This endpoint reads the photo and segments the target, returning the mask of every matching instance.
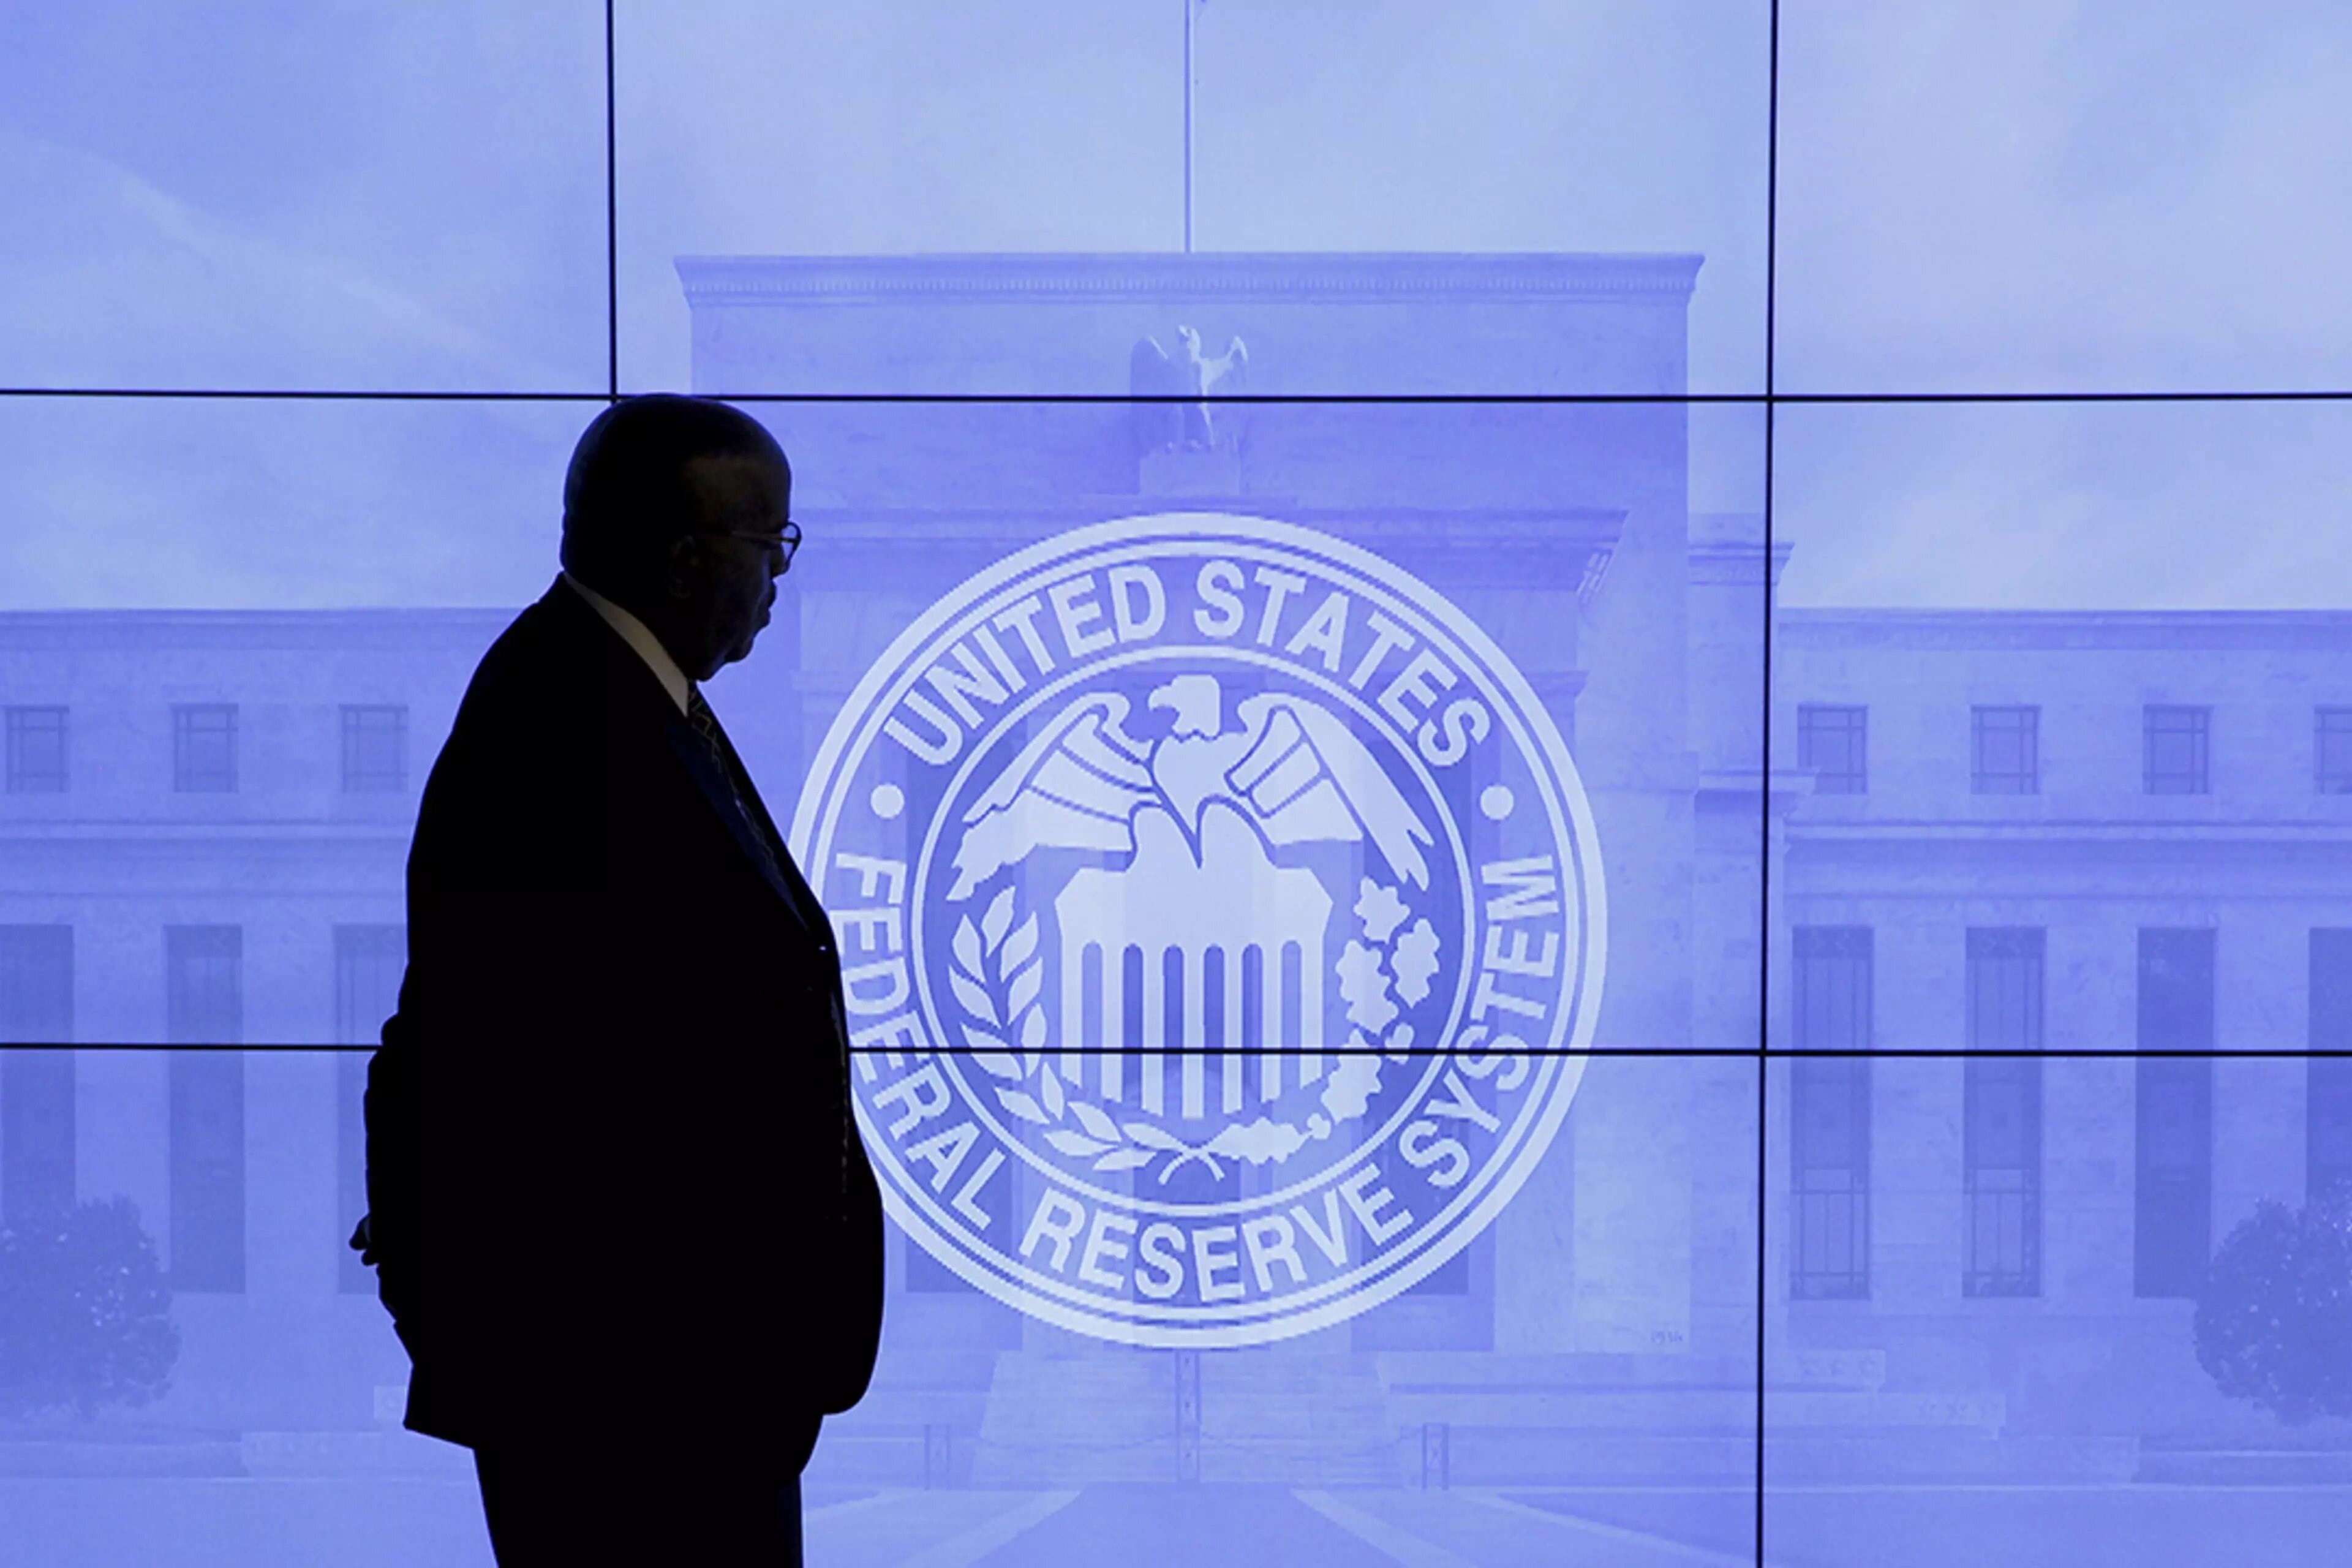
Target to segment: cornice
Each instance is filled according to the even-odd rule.
[[[824,563],[794,578],[803,592],[837,592],[876,585],[877,573],[903,584],[909,550],[952,575],[1084,522],[1159,512],[1199,510],[1271,517],[1324,532],[1402,563],[1435,586],[1506,585],[1572,588],[1590,605],[1625,528],[1623,510],[1577,507],[1428,509],[1407,507],[1305,507],[1274,499],[1138,498],[1105,497],[1079,506],[1001,509],[878,508],[803,509],[799,512],[813,536],[825,540]]]
[[[796,509],[828,541],[867,540],[895,545],[917,539],[965,540],[1000,549],[1013,540],[1043,539],[1081,522],[1171,512],[1211,510],[1272,518],[1353,540],[1414,540],[1457,552],[1496,545],[1580,542],[1614,545],[1622,535],[1627,513],[1623,509],[1568,506],[1547,508],[1473,507],[1458,508],[1303,506],[1289,499],[1248,496],[1227,498],[1111,496],[1071,506],[988,508],[840,506]]]
[[[498,609],[415,608],[162,610],[90,609],[0,612],[0,648],[14,652],[137,649],[265,651],[361,651],[370,649],[412,651],[422,643],[440,643],[453,651],[478,652],[519,613],[520,605]]]
[[[1935,649],[2127,650],[2269,648],[2352,649],[2352,612],[2333,610],[2156,611],[2053,611],[1853,609],[1782,609],[1777,613],[1781,647],[1793,650],[1857,647]]]
[[[1793,770],[1774,770],[1768,773],[1759,768],[1702,768],[1696,793],[1704,804],[1752,807],[1769,792],[1770,808],[1776,816],[1784,816],[1812,794],[1813,773]]]
[[[1859,647],[2074,649],[2352,648],[2352,611],[2055,611],[1782,609],[1776,616],[1779,640],[1788,651]],[[421,642],[445,643],[452,651],[477,651],[519,612],[512,608],[417,608],[158,610],[94,609],[0,611],[0,648],[17,652],[129,647],[240,650],[413,649]],[[1263,498],[1242,498],[1218,504],[1234,510],[1265,512],[1381,547],[1415,539],[1436,542],[1449,557],[1517,548],[1612,550],[1622,533],[1625,513],[1605,509],[1408,509],[1305,508]],[[1146,498],[1114,497],[1075,507],[978,509],[838,507],[806,509],[837,545],[960,543],[998,551],[1083,522],[1158,510],[1184,510],[1181,500],[1154,507]],[[1753,581],[1761,552],[1753,547],[1693,549],[1692,577]]]
[[[1753,542],[1734,542],[1694,540],[1687,551],[1687,579],[1694,584],[1752,585],[1761,579],[1768,552],[1760,539]],[[1770,579],[1777,584],[1794,546],[1790,542],[1776,542],[1769,551]]]
[[[1799,817],[1790,822],[1789,842],[1792,849],[1853,848],[1867,854],[1895,846],[1940,846],[1979,854],[2003,847],[2026,850],[2056,846],[2105,846],[2137,850],[2154,844],[2216,850],[2233,846],[2292,846],[2352,848],[2352,822],[2281,816],[2195,821],[2120,818],[1985,822],[1945,817],[1844,821]]]
[[[1161,301],[1166,300],[1387,303],[1424,301],[1528,303],[1630,300],[1680,304],[1689,297],[1703,258],[1686,254],[1402,253],[1070,253],[808,257],[680,257],[675,263],[690,305],[886,304],[929,300],[979,302]]]

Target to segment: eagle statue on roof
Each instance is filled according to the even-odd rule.
[[[1148,334],[1137,342],[1130,353],[1130,393],[1139,400],[1134,409],[1139,452],[1174,448],[1215,447],[1218,434],[1206,396],[1221,387],[1229,394],[1239,389],[1248,360],[1247,347],[1238,336],[1232,337],[1224,352],[1213,359],[1203,354],[1201,333],[1190,325],[1176,328],[1177,349],[1172,354]]]

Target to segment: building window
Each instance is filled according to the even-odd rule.
[[[2144,793],[2151,795],[2203,795],[2209,793],[2210,708],[2151,704],[2144,709]]]
[[[241,1052],[200,1047],[236,1046],[242,1038],[241,931],[234,926],[166,927],[167,1039],[176,1047],[169,1057],[168,1163],[170,1189],[170,1275],[175,1290],[236,1292],[245,1284],[244,1074]]]
[[[399,705],[343,706],[341,710],[341,786],[346,793],[404,793],[407,788],[407,709]]]
[[[76,1117],[73,1053],[63,1049],[0,1048],[0,1223],[17,1223],[31,1216],[69,1206],[76,1201]],[[0,926],[0,1042],[61,1043],[73,1038],[72,928],[57,924]]]
[[[1862,706],[1806,705],[1800,705],[1798,731],[1799,768],[1814,772],[1816,794],[1857,794],[1867,793],[1866,752],[1867,709]]]
[[[1801,1299],[1860,1299],[1869,1295],[1871,1125],[1869,1060],[1859,1054],[1796,1058],[1791,1065],[1792,1296]],[[1861,1053],[1872,1045],[1873,934],[1868,928],[1801,927],[1794,931],[1793,1040],[1799,1051]]]
[[[2352,794],[2352,708],[2321,708],[2316,710],[2315,746],[2315,787],[2318,793],[2331,795]]]
[[[1869,1295],[1869,1202],[1870,1079],[1868,1061],[1859,1057],[1795,1060],[1791,1071],[1792,1200],[1795,1207],[1790,1293],[1800,1299],[1862,1299]]]
[[[2210,1057],[2144,1055],[2137,1062],[2135,1265],[2136,1294],[2144,1297],[2193,1297],[2205,1274],[2211,1220],[2212,1151],[2212,1065]],[[2143,1052],[2211,1051],[2214,1044],[2214,933],[2210,929],[2141,930],[2138,940],[2137,1045]]]
[[[68,789],[68,710],[63,707],[11,706],[5,710],[5,787],[8,793],[59,793]]]
[[[2313,1057],[2307,1063],[2305,1199],[2315,1200],[2339,1190],[2352,1195],[2352,1054]],[[2315,1052],[2352,1053],[2352,929],[2314,929],[2309,937],[2308,1045]]]
[[[1858,1050],[1869,1048],[1872,1037],[1873,933],[1868,927],[1798,927],[1794,932],[1793,975],[1794,1042],[1800,1048]]]
[[[1979,706],[1972,709],[1971,791],[1979,795],[2033,795],[2039,792],[2038,758],[2038,708],[2031,706]]]
[[[1963,1290],[1968,1296],[2032,1296],[2041,1291],[2042,1068],[2044,939],[2039,929],[1979,929],[1968,931],[1966,954],[1966,1028],[1971,1056],[1964,1065],[1963,1126],[1964,1238]]]
[[[405,931],[401,925],[348,925],[334,928],[336,1041],[345,1047],[373,1047],[379,1043],[383,1023],[395,1009],[405,961]],[[344,1242],[366,1211],[364,1098],[370,1053],[367,1049],[349,1048],[337,1053],[339,1226],[335,1239],[339,1261],[339,1287],[347,1293],[372,1293],[375,1289],[374,1276]]]
[[[173,708],[173,788],[180,793],[234,793],[237,787],[237,709],[232,704],[180,705]]]

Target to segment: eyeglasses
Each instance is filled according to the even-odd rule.
[[[797,523],[787,521],[779,533],[765,533],[734,531],[704,531],[713,536],[743,540],[761,545],[767,550],[780,552],[782,557],[781,570],[788,570],[802,541],[802,532]]]

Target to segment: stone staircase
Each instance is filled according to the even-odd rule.
[[[1887,1391],[1885,1352],[1790,1350],[1775,1354],[1766,1393],[1768,1433],[1765,1457],[1767,1481],[1979,1474],[1997,1468],[2005,1409],[1999,1394]]]
[[[812,1482],[901,1487],[957,1487],[970,1485],[996,1359],[994,1351],[927,1351],[893,1349],[878,1366],[877,1379],[856,1408],[845,1415],[828,1418],[807,1476]]]
[[[1756,1394],[1744,1362],[1686,1355],[1517,1354],[1454,1351],[1352,1354],[1280,1346],[1197,1354],[1188,1374],[1176,1353],[1075,1342],[1055,1349],[897,1352],[885,1359],[883,1376],[855,1413],[829,1422],[811,1479],[836,1484],[1023,1489],[1187,1479],[1305,1487],[1607,1484],[1752,1485],[1756,1473]],[[1883,1351],[1785,1351],[1774,1354],[1765,1458],[1769,1480],[1790,1483],[1861,1479],[2125,1479],[2140,1464],[2133,1440],[2009,1432],[2000,1396],[1889,1388]],[[2210,1471],[2233,1463],[2182,1457],[2173,1468]],[[2322,1457],[2289,1462],[2299,1474],[2344,1462]]]
[[[2175,1484],[2339,1487],[2352,1485],[2352,1433],[2338,1420],[2302,1429],[2285,1428],[2252,1433],[2216,1432],[2151,1435],[2138,1443],[2136,1480]]]
[[[1106,1346],[1066,1352],[1003,1352],[997,1356],[979,1433],[971,1484],[984,1488],[1034,1489],[1116,1481],[1168,1481],[1180,1475],[1174,1355]]]
[[[1399,1479],[1414,1485],[1535,1485],[1573,1482],[1716,1481],[1752,1483],[1755,1467],[1753,1385],[1741,1381],[1738,1369],[1694,1357],[1413,1352],[1383,1353],[1375,1359],[1406,1469]]]
[[[1769,1426],[1765,1456],[1767,1482],[1838,1481],[1854,1479],[1940,1480],[2123,1480],[2137,1466],[2137,1439],[2128,1436],[2014,1430],[2004,1396],[1997,1393],[1888,1388],[1887,1352],[1873,1350],[1790,1350],[1776,1354],[1767,1396]]]
[[[1469,1485],[1650,1483],[1752,1485],[1757,1467],[1757,1397],[1747,1366],[1678,1356],[1514,1355],[1449,1352],[1391,1353],[1378,1357],[1380,1375],[1407,1460],[1408,1483]],[[2136,1463],[2127,1440],[2011,1434],[2001,1396],[1887,1388],[1885,1354],[1875,1351],[1790,1351],[1776,1354],[1766,1391],[1768,1481],[2035,1476],[2045,1479],[2120,1479]]]
[[[1174,1352],[1092,1349],[1066,1352],[1008,1352],[998,1358],[972,1472],[975,1485],[1003,1487],[1068,1486],[1109,1481],[1243,1481],[1295,1486],[1393,1485],[1401,1479],[1396,1436],[1370,1357],[1306,1353],[1279,1347],[1199,1353],[1193,1361],[1198,1399],[1180,1396],[1182,1363]]]
[[[1210,1481],[1276,1481],[1288,1486],[1392,1486],[1406,1479],[1398,1436],[1372,1355],[1301,1353],[1278,1347],[1204,1356],[1201,1360],[1201,1479]]]

